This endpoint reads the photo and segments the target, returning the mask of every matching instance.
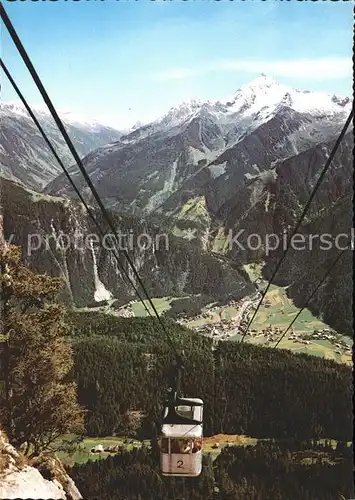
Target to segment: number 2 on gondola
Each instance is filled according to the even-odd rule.
[[[180,459],[177,463],[177,468],[182,468],[183,466],[183,461],[181,460]]]

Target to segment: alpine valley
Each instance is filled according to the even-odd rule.
[[[33,189],[40,191],[52,180],[61,173],[61,169],[45,142],[33,121],[20,101],[0,103],[0,118],[1,122],[0,139],[0,175],[13,180]],[[117,140],[122,135],[119,131],[93,120],[89,120],[69,112],[62,112],[60,116],[80,156],[84,156],[96,148]],[[43,107],[34,107],[33,111],[65,166],[70,166],[72,157],[54,121],[48,111]]]
[[[13,102],[1,105],[0,166],[1,331],[0,336],[0,497],[121,500],[213,499],[268,500],[353,498],[352,438],[352,251],[348,249],[329,275],[324,275],[352,236],[352,128],[345,134],[333,158],[333,147],[353,107],[349,98],[289,88],[264,74],[219,102],[190,101],[176,106],[155,122],[139,125],[126,132],[64,112],[61,118],[115,227],[116,240],[47,112],[36,108],[35,112],[93,214],[100,232],[69,184],[23,107]],[[195,420],[181,421],[181,403],[176,401],[178,420],[162,426],[163,403],[170,392],[180,393],[177,374],[187,406],[195,396],[203,400],[203,450],[169,455],[166,463],[185,462],[199,456],[203,463],[200,476],[191,478],[190,464],[180,477],[163,477],[165,452],[159,439],[165,426],[178,442],[197,426]],[[297,244],[287,253],[250,327],[246,327],[284,251],[288,234],[295,228],[326,163],[333,160],[299,228]],[[138,300],[143,296],[140,277],[152,302]],[[152,313],[152,303],[160,315],[158,323]]]
[[[158,120],[123,133],[97,123],[82,123],[63,115],[63,121],[104,204],[110,209],[119,231],[169,235],[169,248],[133,248],[128,251],[153,298],[207,297],[206,303],[244,300],[258,291],[258,286],[247,271],[250,265],[262,267],[261,281],[270,277],[284,249],[279,246],[270,250],[265,245],[266,234],[274,234],[280,237],[294,227],[323,168],[352,107],[352,100],[338,96],[289,88],[264,74],[237,90],[229,99],[214,102],[194,100],[174,107]],[[95,232],[95,228],[26,113],[21,107],[4,103],[1,108],[2,130],[0,135],[2,188],[2,208],[5,236],[26,249],[32,234],[51,235]],[[109,251],[102,248],[74,248],[64,251],[51,245],[49,250],[44,245],[22,256],[37,270],[64,276],[67,284],[63,300],[80,307],[104,300],[118,300],[121,305],[136,298],[122,276]],[[353,135],[352,128],[345,137],[299,231],[306,236],[327,232],[333,237],[340,233],[351,234],[352,220],[351,190]],[[335,248],[322,249],[318,240],[305,252],[290,251],[274,283],[286,289],[288,297],[300,308],[339,251]],[[351,256],[346,254],[339,269],[326,279],[308,306],[312,313],[340,333],[352,336],[352,304],[341,299],[352,295]],[[71,165],[70,156],[47,114],[42,111],[39,115],[65,164]],[[95,204],[77,167],[72,165],[69,170],[75,183],[91,206]],[[264,243],[256,248],[245,243],[250,234],[258,234]],[[240,232],[239,244],[231,244],[230,236]],[[122,262],[129,273],[128,264],[122,256]]]

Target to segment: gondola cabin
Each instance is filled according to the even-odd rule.
[[[165,408],[161,436],[161,445],[160,462],[162,475],[169,476],[182,476],[195,477],[201,474],[202,466],[202,451],[203,429],[203,400],[196,398],[178,398],[174,407],[170,407]]]

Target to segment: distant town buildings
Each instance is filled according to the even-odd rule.
[[[254,302],[248,302],[244,300],[232,301],[225,306],[234,307],[241,312],[230,318],[224,318],[220,314],[221,320],[194,327],[194,329],[202,334],[211,337],[215,343],[219,340],[225,340],[238,334],[244,334],[244,330],[248,323],[248,313]],[[338,333],[330,329],[314,330],[308,333],[302,332],[295,332],[292,327],[285,339],[297,344],[311,345],[312,343],[316,344],[320,340],[326,340],[338,348],[334,351],[338,354],[350,354],[352,350],[351,346],[343,340]],[[256,329],[249,329],[245,334],[250,337],[264,337],[264,344],[268,345],[277,342],[283,333],[285,329],[270,325],[260,331]],[[192,321],[198,321],[213,318],[215,313],[221,308],[216,306],[207,311],[197,316]],[[270,302],[266,302],[265,307],[271,307]]]

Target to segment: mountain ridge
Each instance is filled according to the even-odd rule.
[[[279,234],[287,223],[293,225],[330,153],[336,138],[345,122],[351,101],[329,94],[316,94],[287,88],[270,78],[263,76],[238,90],[230,101],[212,103],[195,100],[171,111],[160,119],[137,129],[91,152],[83,159],[83,163],[103,202],[117,220],[131,220],[144,232],[151,223],[166,224],[167,230],[183,243],[184,231],[196,228],[207,233],[215,231],[210,241],[204,237],[193,241],[189,249],[183,250],[177,242],[169,256],[157,254],[147,259],[138,252],[133,257],[147,280],[154,296],[188,293],[208,293],[212,275],[219,293],[230,294],[232,280],[242,283],[235,270],[247,263],[266,261],[265,276],[269,275],[279,254],[279,248],[265,258],[265,248],[238,254],[232,249],[226,253],[223,249],[226,241],[225,230],[240,227],[263,236],[269,232]],[[334,204],[339,196],[344,196],[349,181],[353,135],[350,129],[344,139],[328,175],[335,187],[328,181],[323,183],[314,203],[319,211],[329,198]],[[67,268],[73,301],[82,306],[95,298],[94,259],[91,251],[83,256],[73,253],[67,263],[60,255],[61,266]],[[319,295],[312,306],[313,310],[341,329],[351,331],[348,307],[343,310],[344,321],[337,321],[335,312],[340,306],[341,297],[349,291],[348,261],[343,272],[328,283],[323,296]],[[50,216],[58,219],[54,226],[72,231],[78,218],[66,212],[73,211],[72,192],[62,175],[47,184],[41,196],[51,204],[55,195],[63,198],[57,215],[48,204],[48,215],[42,202],[43,223],[47,233],[52,231]],[[303,291],[310,285],[307,275],[314,280],[320,278],[319,271],[314,272],[309,258],[300,259],[298,254],[294,259],[299,269],[290,262],[284,271],[284,277],[295,300],[302,302]],[[131,297],[124,283],[117,284],[117,270],[113,272],[107,254],[96,255],[99,280],[110,293],[121,294],[130,301]],[[347,196],[345,208],[335,207],[334,213],[322,213],[314,228],[330,227],[335,236],[336,216],[341,217],[344,230],[349,229]],[[30,232],[30,220],[21,221],[17,209],[7,196],[8,230],[20,227],[24,235]],[[94,200],[76,168],[73,164],[69,169],[75,183],[89,204]],[[234,264],[234,271],[209,260],[220,248]],[[321,252],[317,254],[318,261],[328,265],[328,256]],[[338,299],[330,301],[328,291],[333,288],[337,290]],[[29,214],[34,211],[32,202],[27,200],[24,213]],[[52,269],[53,263],[46,262],[45,268]],[[204,281],[197,284],[199,272]],[[299,280],[300,274],[306,275],[306,280]],[[302,230],[310,232],[305,225]]]
[[[293,90],[266,76],[261,76],[237,91],[232,101],[211,103],[194,100],[172,109],[161,118],[121,137],[117,142],[97,150],[82,160],[100,195],[109,206],[118,210],[145,216],[153,212],[176,210],[181,202],[177,201],[177,206],[171,208],[171,200],[180,196],[194,198],[204,190],[220,193],[221,199],[217,201],[216,210],[226,201],[226,197],[234,196],[245,175],[253,175],[254,165],[260,170],[271,168],[273,164],[300,153],[322,142],[334,139],[341,129],[351,105],[351,101],[330,94]],[[71,189],[62,175],[46,186],[44,192],[55,195],[72,194]],[[75,181],[84,186],[76,167],[72,167]]]
[[[0,117],[1,121],[0,140],[0,175],[16,181],[23,185],[38,191],[42,190],[44,186],[62,172],[61,168],[48,147],[33,121],[22,104],[16,101],[0,104]],[[122,134],[118,131],[94,121],[86,121],[73,114],[64,113],[60,115],[67,130],[80,156],[85,156],[91,151],[102,145],[117,140]],[[48,111],[40,107],[35,107],[33,110],[43,128],[47,134],[64,165],[68,167],[73,163],[73,159],[61,135]]]

